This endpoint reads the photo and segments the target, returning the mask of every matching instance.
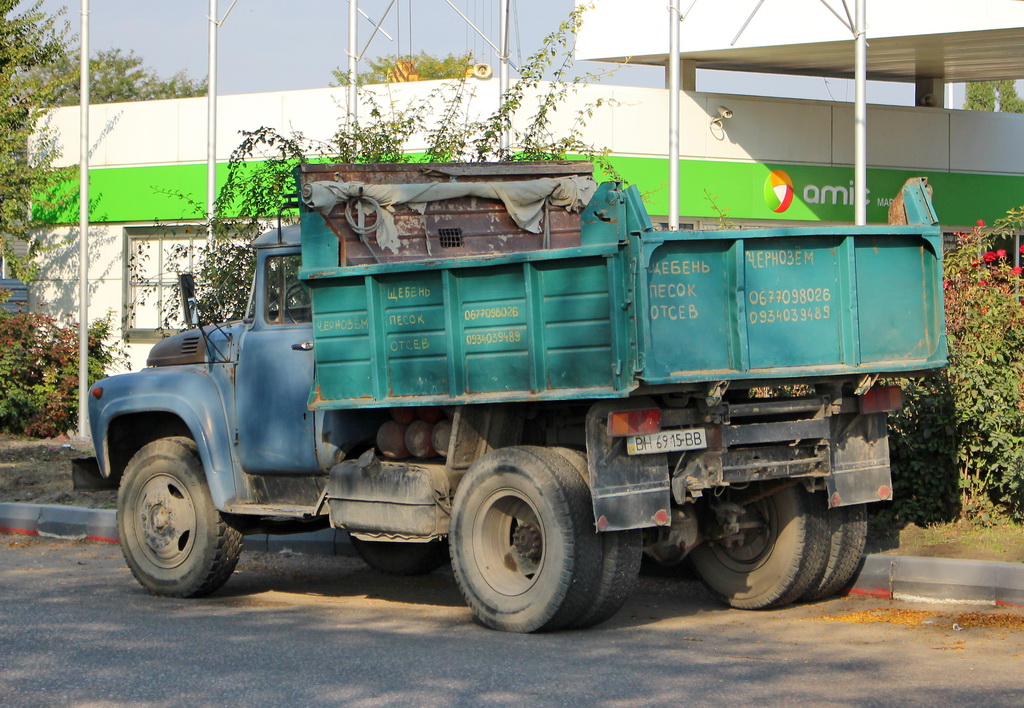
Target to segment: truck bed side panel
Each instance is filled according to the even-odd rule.
[[[643,380],[651,385],[740,378],[772,378],[835,374],[917,371],[944,365],[946,352],[942,321],[941,262],[937,232],[929,228],[870,227],[858,230],[839,228],[797,231],[793,229],[740,232],[717,232],[644,242],[640,248],[645,269],[641,276]]]
[[[608,255],[576,248],[558,258],[489,259],[470,264],[456,261],[391,272],[385,267],[351,268],[311,274],[307,281],[313,296],[316,366],[316,384],[310,403],[313,408],[540,399],[624,396],[624,354],[629,348],[621,333],[627,330],[628,313],[612,305],[616,282],[625,280],[613,247]]]

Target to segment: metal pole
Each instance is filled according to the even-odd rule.
[[[509,86],[509,17],[510,5],[509,0],[500,0],[500,37],[499,42],[500,46],[499,59],[500,63],[499,68],[499,107],[505,99]],[[510,138],[509,131],[507,130],[502,133],[500,141],[500,147],[502,151],[507,150],[510,144]]]
[[[81,0],[80,68],[80,154],[79,177],[80,181],[79,198],[79,324],[78,411],[78,437],[89,438],[90,430],[88,418],[88,298],[89,294],[88,279],[89,187],[89,105],[90,101],[89,60],[89,0]]]
[[[866,0],[857,0],[855,10],[856,19],[855,36],[855,121],[854,190],[855,212],[854,217],[856,226],[863,226],[867,224],[867,115],[866,92],[867,51],[866,28]]]
[[[216,195],[216,161],[217,59],[218,0],[209,0],[209,44],[208,67],[208,129],[207,162],[207,206],[208,242],[213,240],[213,223]]]
[[[680,132],[680,27],[679,0],[671,0],[669,7],[669,88],[669,154],[668,158],[669,182],[669,199],[668,230],[677,231],[680,215],[680,202],[679,193],[680,185],[679,172],[680,150],[679,146]]]
[[[357,77],[358,57],[356,53],[358,45],[357,25],[358,13],[358,0],[349,0],[348,35],[348,72],[349,76],[348,99],[348,121],[350,126],[354,126],[357,118],[357,103],[358,99],[357,84]]]

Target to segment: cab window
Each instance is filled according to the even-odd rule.
[[[264,318],[268,324],[290,324],[311,322],[311,310],[309,293],[306,287],[298,278],[298,272],[301,262],[301,256],[297,254],[272,257],[266,260],[264,279],[264,303],[265,307]]]

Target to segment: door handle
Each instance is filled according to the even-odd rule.
[[[302,342],[290,345],[292,350],[301,351],[309,351],[313,349],[313,342]]]

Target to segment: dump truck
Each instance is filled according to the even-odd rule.
[[[146,369],[101,380],[91,387],[89,414],[100,473],[118,488],[118,524],[123,555],[136,579],[157,596],[190,597],[211,594],[229,580],[246,534],[344,529],[358,554],[374,569],[397,575],[427,574],[450,561],[456,583],[476,618],[487,627],[518,633],[594,626],[616,614],[634,587],[643,555],[668,566],[688,559],[711,590],[734,608],[763,609],[834,594],[851,580],[865,544],[867,504],[892,498],[885,416],[900,405],[900,390],[884,381],[927,373],[945,364],[941,236],[925,179],[910,180],[897,199],[904,224],[674,232],[653,226],[636,186],[595,182],[589,162],[302,166],[297,169],[299,223],[270,230],[254,240],[255,274],[247,312],[239,322],[203,323],[190,277],[181,278],[188,329],[153,346]]]

